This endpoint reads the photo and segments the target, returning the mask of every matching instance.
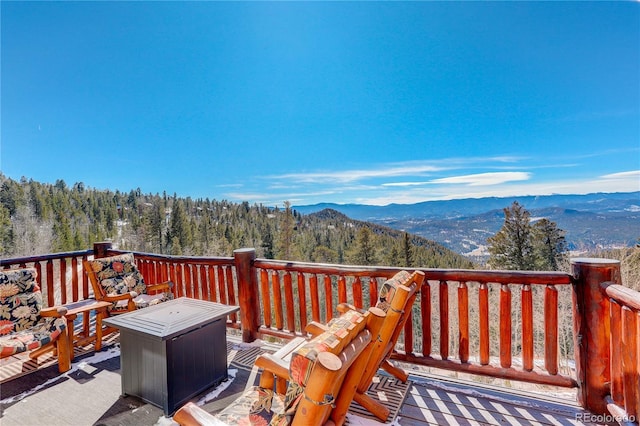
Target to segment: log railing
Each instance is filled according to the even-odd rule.
[[[134,252],[136,264],[140,270],[147,284],[155,284],[170,281],[174,284],[172,291],[175,297],[187,297],[216,302],[229,305],[238,305],[238,294],[235,270],[235,262],[233,257],[218,257],[214,258],[183,256],[171,256]],[[126,253],[119,250],[112,250],[109,243],[99,243],[93,246],[97,257],[101,257]],[[236,313],[229,315],[228,327],[241,328],[241,324]]]
[[[37,271],[37,281],[47,305],[51,306],[70,303],[89,298],[93,293],[90,287],[88,279],[82,268],[82,261],[93,255],[93,249],[80,251],[68,252],[0,260],[0,269],[5,269],[13,267],[34,267]]]
[[[638,336],[640,329],[637,295],[619,285],[619,263],[600,259],[572,259],[572,273],[549,272],[455,270],[421,269],[426,274],[426,281],[414,305],[393,357],[400,361],[472,374],[566,387],[577,387],[579,403],[595,414],[609,413],[606,408],[638,418]],[[343,301],[364,309],[375,304],[382,283],[402,268],[349,266],[257,259],[253,248],[234,251],[234,257],[182,257],[135,252],[135,259],[149,285],[171,279],[175,297],[185,296],[241,306],[239,317],[230,318],[228,325],[242,330],[243,339],[248,342],[260,338],[277,337],[287,339],[304,334],[305,325],[312,321],[326,322],[337,313],[336,306]],[[84,259],[122,253],[106,243],[96,243],[93,250],[2,260],[0,267],[35,266],[39,271],[39,279],[49,305],[72,302],[93,296],[81,266]],[[572,298],[575,374],[559,369],[559,325],[568,319],[559,315],[560,305],[567,295]],[[623,342],[624,349],[619,352],[616,342]]]
[[[170,280],[174,283],[173,292],[176,297],[184,296],[234,305],[238,305],[234,258],[230,257],[220,257],[214,258],[167,256],[145,253],[134,252],[136,262],[147,284],[156,284]],[[35,267],[38,272],[37,280],[45,298],[47,306],[65,304],[94,297],[93,292],[83,268],[82,260],[120,254],[126,252],[111,249],[111,243],[96,243],[92,250],[77,251],[0,260],[0,269],[16,267]],[[228,325],[235,328],[241,328],[236,314],[231,314]]]
[[[569,274],[540,272],[532,273],[484,271],[452,271],[424,270],[430,286],[424,286],[420,296],[419,309],[413,311],[419,317],[413,321],[414,330],[405,329],[404,351],[398,350],[394,358],[417,364],[473,374],[566,387],[577,387],[577,383],[571,375],[561,373],[558,364],[559,359],[558,340],[559,316],[558,293],[570,291],[571,280]],[[534,313],[536,323],[542,323],[540,329],[534,330]],[[412,335],[421,341],[415,342],[406,338]]]
[[[578,387],[577,381],[568,374],[560,374],[558,366],[558,287],[571,292],[571,275],[564,273],[534,272],[512,272],[420,269],[425,273],[427,281],[406,325],[393,358],[411,363],[474,374],[567,387]],[[381,284],[401,269],[318,264],[259,259],[252,259],[254,269],[247,281],[251,287],[250,293],[261,295],[249,310],[258,312],[254,336],[267,335],[288,338],[304,334],[305,325],[310,321],[326,322],[335,314],[337,303],[349,302],[362,309],[375,305]],[[534,291],[543,307],[537,315],[544,325],[536,334],[542,336],[544,353],[534,357]],[[520,303],[513,303],[512,291],[519,295]],[[518,330],[514,329],[513,317],[519,318]],[[493,327],[493,317],[498,318],[499,327]],[[499,348],[491,347],[494,340],[499,340]],[[517,366],[513,359],[515,353],[520,361]],[[497,362],[492,361],[492,354],[499,355]],[[489,334],[497,334],[498,339],[491,339]],[[454,355],[450,348],[458,348]],[[471,347],[471,340],[477,344]]]
[[[640,293],[619,285],[609,282],[601,283],[601,288],[608,300],[610,333],[609,343],[610,349],[610,393],[605,398],[609,412],[618,420],[638,421],[640,417]]]

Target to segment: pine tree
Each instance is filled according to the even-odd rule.
[[[403,236],[403,255],[404,265],[402,266],[408,267],[412,267],[414,263],[413,257],[413,251],[409,235],[406,231]]]
[[[510,207],[503,209],[505,216],[504,224],[497,234],[492,237],[488,238],[489,250],[490,255],[488,263],[492,268],[512,270],[533,270],[535,265],[535,259],[531,237],[530,213],[515,200]]]
[[[376,265],[375,244],[375,236],[369,227],[363,226],[358,231],[356,238],[355,247],[351,256],[351,261],[356,264],[363,265]]]
[[[192,241],[191,228],[182,200],[178,199],[174,197],[170,226],[168,231],[167,238],[171,245],[170,250],[170,254],[183,254],[185,250],[191,247]]]
[[[278,256],[280,259],[293,260],[293,240],[295,223],[290,206],[290,202],[286,201],[285,204],[285,210],[281,219],[279,236],[278,247]]]
[[[12,246],[13,234],[9,212],[7,208],[0,204],[0,255],[7,255],[12,252]]]
[[[263,250],[263,256],[268,259],[273,259],[274,257],[273,236],[270,224],[267,223],[264,229],[262,236],[262,242],[261,246]]]
[[[534,223],[532,230],[532,236],[536,262],[536,270],[549,270],[554,271],[559,269],[559,265],[565,255],[567,250],[567,246],[564,234],[566,233],[557,227],[556,223],[544,218]]]

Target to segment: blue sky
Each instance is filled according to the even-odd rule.
[[[640,2],[74,2],[1,2],[1,125],[0,166],[6,177],[52,183],[61,178],[69,185],[79,182],[94,188],[125,191],[140,188],[143,192],[278,205],[288,200],[295,206],[320,202],[383,204],[473,197],[600,192],[640,191]]]

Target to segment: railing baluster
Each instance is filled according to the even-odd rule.
[[[489,326],[489,314],[488,291],[488,287],[486,282],[481,282],[478,290],[479,308],[479,350],[480,352],[479,357],[481,365],[488,365],[490,361],[490,352],[489,345],[490,341]]]
[[[209,265],[207,269],[208,277],[207,281],[209,297],[209,301],[218,302],[218,298],[216,292],[216,285],[215,271],[217,267],[213,265]]]
[[[53,261],[51,259],[46,262],[46,271],[47,275],[46,280],[46,286],[48,306],[54,306],[56,302],[55,300],[54,285]]]
[[[279,273],[274,270],[271,275],[274,299],[276,330],[283,330],[283,320],[282,295],[281,291]]]
[[[148,264],[148,263],[145,259],[139,258],[135,258],[135,262],[134,262],[142,275],[144,279],[146,284],[151,284],[153,283],[151,275],[149,271]]]
[[[440,326],[440,355],[443,360],[447,359],[449,355],[449,317],[448,294],[448,284],[445,280],[441,281],[440,280],[439,291]]]
[[[611,337],[610,342],[610,355],[611,395],[615,403],[624,407],[624,391],[623,378],[622,355],[622,345],[619,338],[623,335],[622,326],[621,306],[614,300],[610,300],[610,333]]]
[[[341,275],[341,276],[338,277],[338,303],[346,303],[348,299],[347,298],[347,294],[346,281],[345,277]]]
[[[217,267],[218,279],[218,289],[219,303],[228,304],[226,288],[225,279],[225,267],[221,266]]]
[[[190,264],[184,264],[184,269],[186,297],[193,298],[194,292],[192,277],[192,267],[194,267]]]
[[[467,282],[461,281],[458,288],[458,310],[459,332],[459,358],[462,363],[467,363],[469,359],[469,315],[468,292]]]
[[[185,282],[185,265],[181,263],[180,263],[176,265],[177,279],[177,280],[176,284],[179,290],[180,290],[178,296],[182,297],[186,295]]]
[[[330,275],[324,275],[325,302],[325,320],[326,322],[330,321],[333,317],[333,289],[331,277]]]
[[[199,279],[199,270],[201,267],[201,265],[195,264],[191,267],[191,283],[193,291],[193,297],[197,299],[201,299],[202,295],[200,290]]]
[[[430,356],[432,348],[432,330],[431,317],[432,313],[431,304],[431,288],[429,283],[426,279],[420,291],[420,299],[422,322],[422,352],[424,356]]]
[[[406,313],[407,319],[404,326],[404,347],[405,353],[410,354],[414,354],[413,324],[413,306],[406,306],[407,311]]]
[[[309,281],[310,290],[310,294],[312,314],[312,321],[320,322],[319,296],[318,289],[318,282],[316,274],[311,274]]]
[[[503,368],[510,368],[512,363],[511,355],[512,339],[512,335],[511,300],[511,290],[507,284],[502,284],[500,292],[500,363]]]
[[[167,262],[161,261],[158,262],[159,265],[160,271],[160,283],[165,282],[170,280],[169,277],[168,265]]]
[[[225,275],[227,287],[227,297],[228,305],[237,305],[236,298],[236,294],[234,288],[234,284],[233,271],[232,267],[229,266],[225,268]],[[229,315],[230,322],[237,322],[237,313],[233,313]]]
[[[558,291],[554,285],[547,285],[545,288],[544,305],[545,347],[545,368],[549,374],[554,375],[558,374]]]
[[[61,258],[59,262],[60,289],[61,301],[62,305],[67,303],[67,290],[66,267],[66,258]]]
[[[299,272],[297,275],[297,279],[298,297],[300,313],[300,327],[301,331],[305,330],[307,323],[307,313],[306,294],[306,290],[305,277],[303,273]]]
[[[352,285],[353,299],[354,307],[355,305],[358,309],[362,309],[363,305],[362,284],[360,278],[361,277],[356,276],[354,280]]]
[[[89,279],[87,275],[84,271],[83,266],[81,266],[81,272],[80,272],[82,276],[82,293],[83,299],[85,299],[89,297]],[[84,261],[88,259],[88,255],[84,255],[83,254],[82,259]]]
[[[286,326],[288,331],[293,332],[296,330],[295,323],[295,308],[293,294],[292,277],[290,271],[285,271],[283,279],[284,279],[285,304],[286,320]]]
[[[202,264],[201,266],[200,264],[200,278],[201,290],[202,298],[210,301],[211,297],[208,290],[209,289],[207,277],[207,269],[208,269],[206,265]]]
[[[177,275],[176,266],[174,263],[171,263],[169,269],[170,267],[170,278],[174,285],[172,291],[174,295],[174,297],[178,297],[181,295],[179,282],[177,278],[176,279]]]
[[[79,300],[79,291],[78,268],[78,262],[77,257],[73,256],[71,261],[71,265],[72,273],[71,277],[72,279],[72,301],[75,302]]]
[[[532,371],[534,367],[534,363],[533,359],[534,355],[533,338],[533,303],[531,286],[527,284],[522,286],[521,293],[522,325],[522,355],[523,369],[526,371]]]
[[[622,337],[621,341],[622,351],[622,363],[623,373],[625,409],[627,413],[637,419],[640,414],[640,380],[638,368],[640,362],[638,352],[638,314],[626,306],[622,306]]]
[[[377,279],[374,277],[370,277],[369,280],[369,298],[370,298],[368,307],[375,306],[376,306],[378,299],[378,292]]]
[[[265,269],[260,269],[260,282],[262,297],[263,314],[264,318],[263,317],[265,327],[270,328],[271,326],[272,315],[271,312],[271,294],[269,288],[269,282],[268,271]]]

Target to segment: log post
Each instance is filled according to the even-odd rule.
[[[259,335],[259,315],[260,311],[259,304],[259,297],[258,280],[256,270],[253,265],[256,255],[255,249],[251,248],[234,250],[234,255],[239,297],[240,314],[243,342],[249,343],[255,341]]]
[[[593,258],[576,258],[571,260],[573,281],[574,339],[574,354],[576,365],[576,373],[579,386],[578,393],[578,402],[586,409],[595,414],[603,415],[608,413],[605,397],[609,394],[610,370],[610,343],[609,308],[608,300],[600,288],[600,283],[608,281],[620,284],[620,262],[616,260]]]
[[[110,242],[94,242],[93,247],[94,258],[100,258],[107,257],[107,255],[108,251],[112,249],[112,243]]]

